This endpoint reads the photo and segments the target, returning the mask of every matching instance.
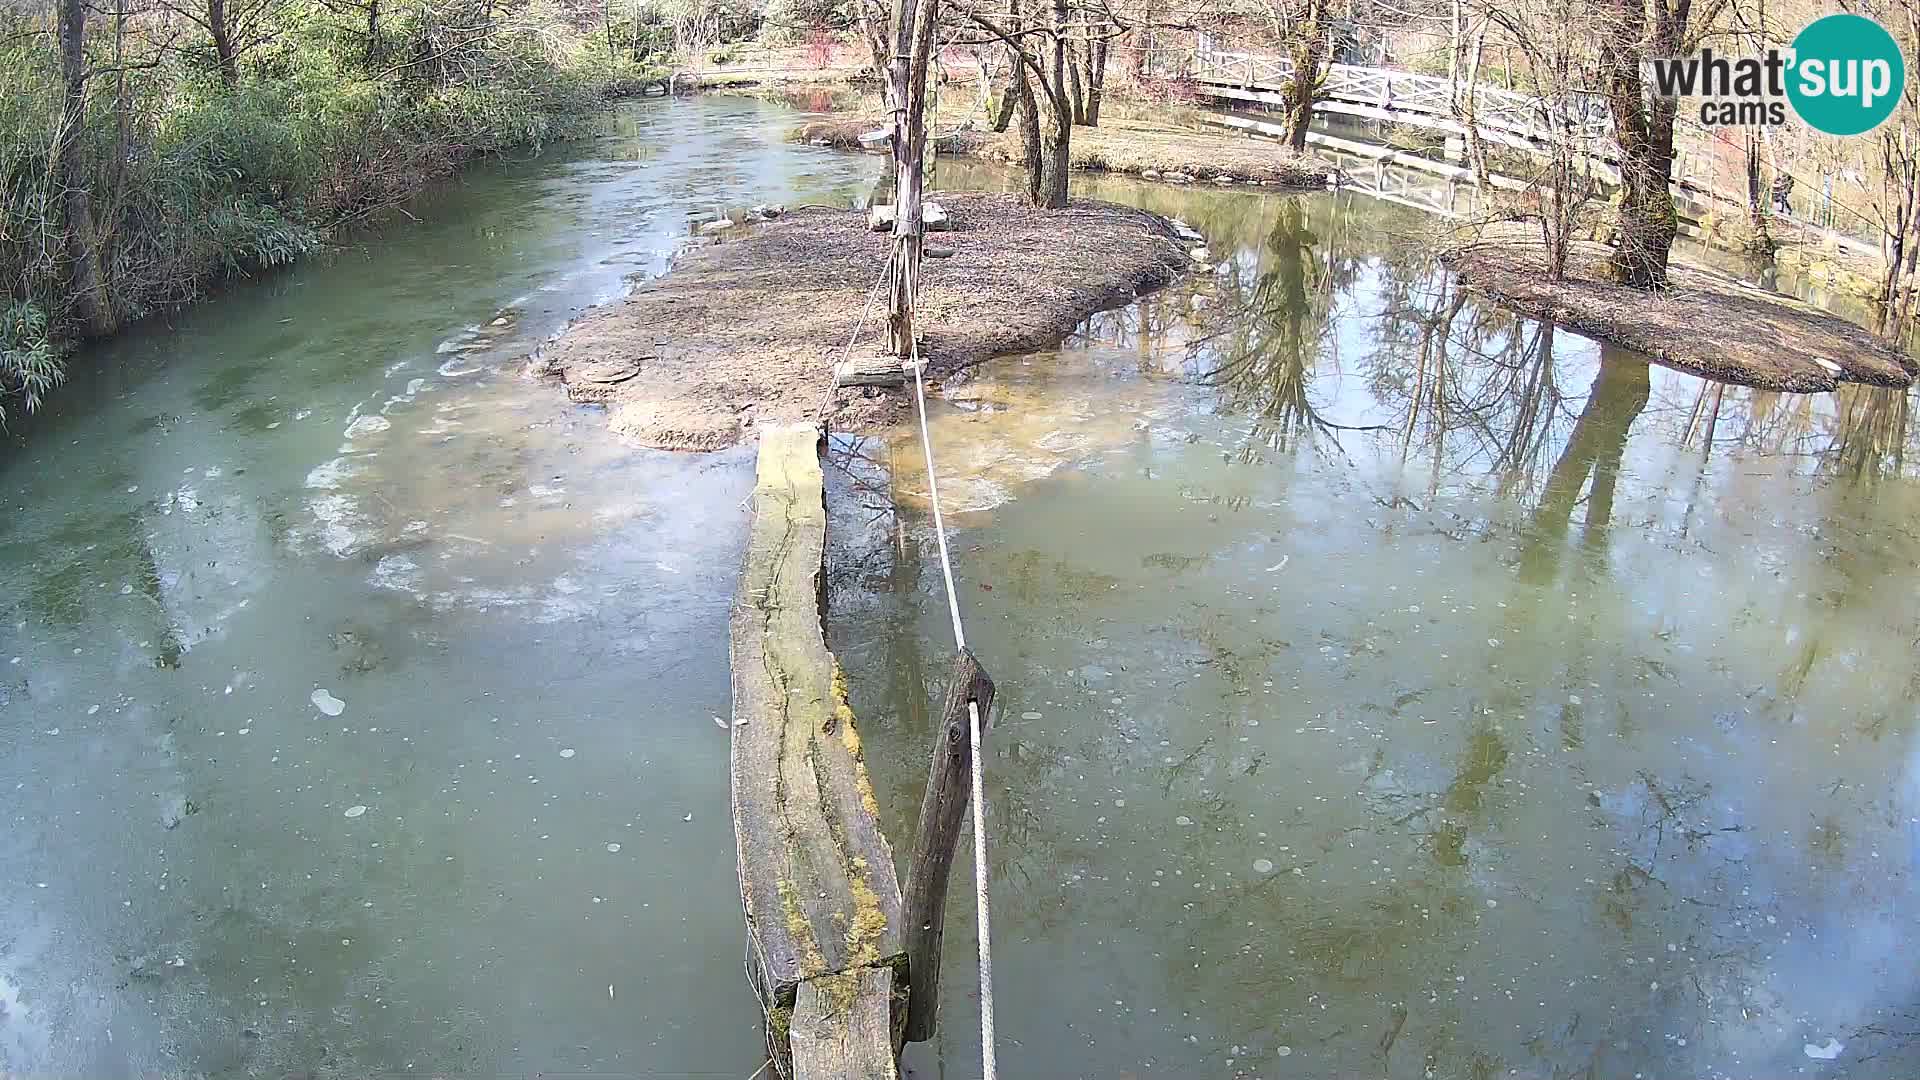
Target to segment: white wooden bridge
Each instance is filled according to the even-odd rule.
[[[1442,77],[1337,63],[1330,66],[1315,103],[1315,111],[1425,127],[1464,137],[1468,131],[1456,111],[1456,85]],[[1605,101],[1596,94],[1575,94],[1556,104],[1512,90],[1480,85],[1474,87],[1472,116],[1479,135],[1486,141],[1536,151],[1559,137],[1580,143],[1609,138],[1612,123]],[[1282,106],[1295,69],[1289,57],[1206,50],[1196,54],[1188,77],[1213,99]]]
[[[1573,93],[1556,102],[1500,87],[1474,85],[1471,117],[1478,137],[1485,142],[1538,154],[1563,139],[1569,142],[1607,184],[1619,182],[1611,117],[1604,98],[1594,93]],[[1337,63],[1330,66],[1314,103],[1315,113],[1422,128],[1465,139],[1467,110],[1457,108],[1458,87],[1448,78],[1382,68]],[[1472,215],[1482,207],[1479,191],[1461,192],[1473,186],[1471,173],[1457,164],[1321,132],[1310,132],[1308,140],[1342,158],[1364,161],[1364,169],[1348,169],[1353,187],[1448,216]],[[1203,43],[1184,70],[1172,73],[1218,105],[1260,108],[1283,106],[1295,71],[1290,57],[1215,50]],[[1697,222],[1710,213],[1744,214],[1746,193],[1723,193],[1687,177],[1683,158],[1677,161],[1673,191],[1680,214]],[[1769,222],[1778,232],[1793,233],[1803,242],[1866,253],[1878,252],[1877,243],[1775,210]],[[1285,136],[1279,126],[1228,112],[1204,117],[1210,123],[1258,135]],[[1525,180],[1496,174],[1488,179],[1495,189],[1522,190],[1530,186]],[[1878,230],[1863,219],[1855,231],[1875,235]]]

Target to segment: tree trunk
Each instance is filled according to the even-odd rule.
[[[1041,136],[1038,103],[1023,66],[1016,61],[1014,72],[1021,124],[1023,162],[1026,172],[1028,198],[1035,206],[1044,205],[1041,194],[1042,188]]]
[[[1619,148],[1621,187],[1618,197],[1616,245],[1610,267],[1619,283],[1645,289],[1664,288],[1670,249],[1677,232],[1677,216],[1670,189],[1673,149],[1674,99],[1653,98],[1650,105],[1643,90],[1641,55],[1676,56],[1672,33],[1664,18],[1651,42],[1645,42],[1646,11],[1641,0],[1615,0],[1611,31],[1601,50],[1604,86]]]
[[[1466,82],[1463,99],[1458,104],[1458,116],[1465,129],[1465,145],[1468,166],[1472,170],[1476,186],[1484,190],[1490,188],[1490,172],[1484,140],[1477,123],[1477,81],[1484,52],[1486,31],[1484,27],[1474,36],[1472,51],[1465,74]]]
[[[1078,125],[1086,125],[1083,87],[1083,83],[1079,51],[1070,40],[1066,45],[1065,52],[1067,82],[1071,107],[1071,123]]]
[[[237,57],[226,8],[226,0],[207,0],[206,13],[207,26],[211,35],[221,82],[230,89],[238,85]]]
[[[1050,62],[1047,66],[1051,129],[1044,140],[1044,154],[1039,196],[1035,205],[1053,210],[1067,206],[1067,196],[1072,116],[1065,81],[1068,10],[1067,0],[1053,0]]]
[[[365,62],[369,68],[375,67],[383,61],[385,54],[380,23],[381,7],[381,0],[368,0],[366,27]],[[638,58],[637,51],[640,38],[638,24],[636,20],[635,35],[636,61]]]
[[[1086,126],[1097,126],[1099,122],[1106,70],[1109,54],[1109,42],[1103,33],[1099,40],[1089,43],[1090,55],[1088,67],[1088,78],[1085,122]]]
[[[1766,183],[1762,165],[1760,131],[1749,129],[1745,135],[1745,170],[1747,186],[1747,207],[1750,230],[1748,245],[1751,251],[1762,254],[1771,252],[1773,247],[1769,229],[1769,214],[1771,203],[1771,187]]]
[[[1313,113],[1313,107],[1321,82],[1320,69],[1325,58],[1328,31],[1327,20],[1329,9],[1329,0],[1309,0],[1305,18],[1294,29],[1289,51],[1294,70],[1283,114],[1288,133],[1287,144],[1297,152],[1304,152]]]
[[[1008,130],[1015,112],[1021,105],[1026,79],[1026,75],[1021,58],[1009,46],[1008,57],[1010,72],[1010,81],[991,124],[995,132],[1004,132]],[[1011,33],[1018,34],[1022,25],[1020,0],[1010,0],[1007,28]]]
[[[65,90],[57,157],[64,197],[66,255],[69,263],[69,281],[74,313],[84,333],[91,336],[107,335],[117,328],[117,320],[106,285],[92,207],[92,183],[85,136],[86,98],[85,24],[87,16],[86,0],[59,0],[59,37]]]

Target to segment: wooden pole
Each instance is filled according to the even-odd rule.
[[[909,877],[903,900],[904,944],[908,955],[909,999],[905,1040],[917,1042],[928,1041],[935,1032],[946,897],[951,870],[969,800],[972,762],[969,701],[977,705],[985,726],[995,691],[993,682],[969,650],[962,648],[955,658],[939,730],[933,747],[928,781],[909,864]]]
[[[889,94],[893,111],[892,152],[895,176],[895,207],[888,315],[890,352],[899,357],[910,356],[914,344],[913,305],[921,258],[923,225],[922,200],[923,187],[927,64],[938,16],[937,0],[894,0],[893,50],[888,67]]]

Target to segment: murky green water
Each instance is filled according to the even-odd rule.
[[[1871,392],[1808,399],[1728,389],[1717,411],[1702,383],[1464,299],[1412,246],[1419,218],[1360,200],[1150,189],[1103,181],[1089,190],[1180,215],[1203,230],[1221,273],[1095,321],[1068,349],[990,367],[938,405],[934,429],[970,642],[1000,682],[990,764],[1000,1055],[1023,1075],[1283,1077],[1912,1077],[1920,1068],[1913,870],[1920,837],[1920,762],[1915,743],[1920,499],[1901,399]],[[843,445],[864,483],[836,564],[834,630],[897,836],[912,822],[951,636],[926,514],[918,443],[903,437]],[[950,913],[945,1032],[917,1061],[928,1075],[977,1076],[971,904]]]
[[[1002,1058],[1010,1076],[1909,1076],[1920,1070],[1913,937],[1916,489],[1901,401],[1725,393],[1462,299],[1416,249],[1418,215],[1357,200],[1090,182],[1089,192],[1178,214],[1202,229],[1223,271],[1097,320],[1061,353],[996,363],[938,403],[935,433],[971,640],[1001,683],[990,765]],[[94,356],[0,462],[0,896],[0,1069],[75,1074],[277,1075],[529,1071],[746,1077],[764,1061],[744,976],[726,793],[724,622],[743,530],[752,451],[693,457],[630,450],[522,372],[522,357],[574,313],[662,266],[697,213],[767,201],[842,201],[871,181],[877,161],[777,143],[792,114],[744,101],[708,99],[635,108],[603,143],[477,173],[368,246],[247,288]],[[837,445],[831,634],[849,672],[891,833],[905,847],[949,643],[914,443],[876,435]],[[978,1075],[970,906],[954,901],[942,1038],[908,1055],[913,1076]],[[944,162],[945,183],[988,187],[1004,175]]]
[[[522,377],[524,355],[585,305],[616,295],[631,274],[656,272],[690,230],[689,214],[771,201],[843,201],[875,171],[873,162],[778,143],[792,113],[742,100],[708,99],[630,109],[605,141],[476,172],[366,245],[225,296],[91,357],[0,465],[0,950],[0,1071],[73,1075],[364,1075],[414,1071],[747,1075],[763,1061],[744,977],[726,791],[728,673],[723,636],[751,483],[751,450],[701,458],[626,450],[607,434],[603,418]]]

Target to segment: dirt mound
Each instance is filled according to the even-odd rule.
[[[1720,273],[1676,263],[1669,267],[1670,289],[1655,294],[1606,281],[1605,263],[1612,249],[1598,243],[1578,242],[1570,254],[1566,281],[1555,282],[1548,276],[1545,245],[1516,231],[1455,248],[1442,256],[1468,286],[1532,317],[1553,319],[1561,326],[1641,353],[1664,365],[1705,377],[1763,389],[1791,392],[1833,391],[1843,381],[1890,387],[1909,387],[1920,370],[1920,362],[1859,327],[1793,299],[1752,287]]]
[[[857,354],[874,352],[884,335],[884,297],[870,297],[887,261],[890,237],[867,230],[865,212],[805,208],[774,221],[741,226],[717,242],[686,252],[669,272],[616,304],[582,318],[541,356],[543,374],[560,378],[574,400],[606,404],[613,429],[651,447],[690,450],[715,450],[741,441],[755,425],[826,416],[841,428],[893,420],[903,399],[889,392],[844,388],[830,395],[833,370],[859,325]],[[955,229],[929,235],[929,247],[948,249],[950,257],[925,259],[918,312],[922,351],[936,380],[997,355],[1051,348],[1086,318],[1172,281],[1188,264],[1169,222],[1147,211],[1078,200],[1062,211],[1039,210],[1008,195],[941,196]]]

